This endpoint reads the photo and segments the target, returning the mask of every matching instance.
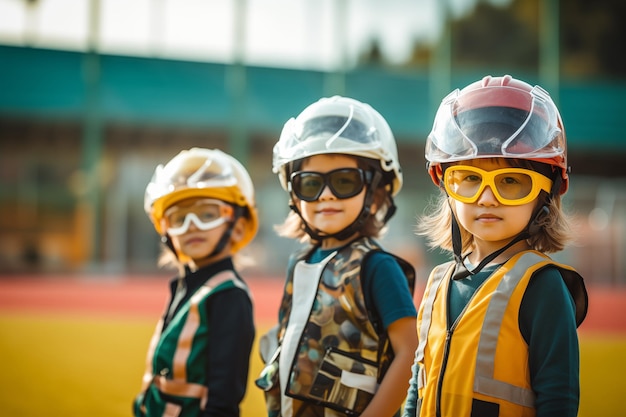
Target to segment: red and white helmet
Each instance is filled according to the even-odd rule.
[[[486,76],[481,80],[471,84],[461,90],[457,89],[443,99],[437,112],[432,130],[427,139],[425,150],[429,173],[437,186],[440,182],[442,164],[470,159],[499,157],[525,159],[548,164],[559,170],[562,180],[558,193],[563,194],[567,191],[569,182],[568,173],[565,131],[558,109],[547,92],[539,86],[532,86],[509,75],[499,77]]]
[[[288,164],[297,160],[319,154],[338,153],[364,157],[380,161],[382,172],[393,172],[392,196],[402,188],[403,177],[399,162],[397,148],[394,136],[388,124],[381,114],[367,104],[348,97],[334,96],[327,98],[323,98],[307,107],[295,118],[291,118],[284,126],[279,139],[273,149],[273,172],[278,174],[282,187],[287,191],[288,173],[286,172]]]
[[[247,220],[244,238],[232,247],[234,252],[246,246],[253,239],[258,229],[258,220],[253,183],[248,173],[241,163],[231,156],[217,149],[192,148],[188,150],[183,150],[166,164],[157,166],[154,174],[146,189],[144,201],[144,208],[151,220],[157,232],[163,236],[166,232],[162,222],[165,211],[171,206],[185,199],[198,197],[213,198],[244,208]]]

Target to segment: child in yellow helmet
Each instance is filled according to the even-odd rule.
[[[159,165],[146,189],[145,209],[166,247],[161,263],[174,264],[178,269],[178,276],[170,282],[171,297],[162,318],[157,325],[149,349],[142,390],[134,402],[134,415],[147,417],[168,415],[187,416],[239,416],[239,406],[245,394],[249,365],[249,357],[255,334],[252,303],[247,285],[236,270],[233,257],[255,237],[258,225],[253,184],[245,168],[234,158],[219,150],[213,149],[192,148],[181,152],[164,165]]]

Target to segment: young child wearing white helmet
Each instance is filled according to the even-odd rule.
[[[176,265],[179,273],[170,283],[171,297],[163,316],[157,325],[149,349],[142,390],[134,402],[134,415],[147,417],[168,415],[187,416],[239,416],[239,405],[245,395],[249,365],[249,357],[255,335],[252,304],[247,285],[236,270],[233,259],[255,236],[258,226],[253,184],[247,171],[236,159],[217,149],[192,148],[182,151],[166,164],[158,166],[145,192],[145,210],[166,247],[161,263]]]
[[[402,176],[394,137],[385,119],[369,105],[350,98],[336,96],[322,99],[310,105],[297,117],[287,122],[274,148],[273,169],[289,196],[290,214],[278,230],[281,235],[306,242],[305,249],[294,254],[290,259],[277,326],[261,340],[262,355],[267,364],[256,383],[266,391],[268,416],[338,416],[355,415],[380,417],[398,415],[405,396],[414,351],[416,346],[415,323],[416,312],[412,299],[414,270],[407,262],[385,251],[376,240],[395,211],[393,199],[402,186]]]
[[[579,351],[577,331],[587,312],[587,295],[582,277],[571,267],[554,261],[545,254],[562,250],[571,235],[567,217],[561,206],[561,196],[567,191],[569,182],[565,131],[557,108],[545,89],[507,76],[486,77],[450,94],[442,100],[426,145],[429,175],[441,191],[439,203],[432,213],[423,216],[418,224],[418,232],[427,237],[431,245],[452,252],[454,260],[436,267],[431,273],[419,308],[417,328],[419,342],[404,417],[452,416],[456,417],[541,416],[576,417],[579,400]]]

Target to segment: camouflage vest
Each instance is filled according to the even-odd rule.
[[[393,357],[393,351],[379,317],[365,304],[364,287],[371,285],[361,279],[361,268],[370,253],[383,250],[373,239],[361,238],[338,250],[326,263],[320,273],[317,291],[302,332],[299,338],[289,374],[289,383],[283,389],[287,396],[333,409],[348,414],[360,414],[371,400]],[[281,323],[280,335],[284,334],[292,309],[299,306],[292,306],[294,272],[310,253],[311,248],[297,257],[297,262],[292,262],[280,311]],[[395,258],[405,273],[409,288],[413,291],[415,274],[412,266],[402,259],[390,254]],[[299,406],[294,403],[294,413]],[[367,287],[366,292],[372,292]]]

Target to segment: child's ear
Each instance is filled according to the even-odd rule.
[[[435,169],[436,180],[436,184],[440,187],[443,183],[443,170],[441,165],[437,165]]]
[[[239,217],[232,227],[231,236],[231,242],[240,242],[245,236],[246,227],[247,219],[243,217]]]

